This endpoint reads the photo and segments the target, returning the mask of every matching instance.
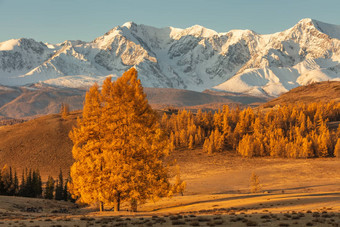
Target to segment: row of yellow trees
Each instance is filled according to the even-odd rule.
[[[214,113],[198,111],[195,115],[189,111],[183,110],[176,114],[169,116],[164,114],[161,120],[162,127],[167,131],[172,149],[179,148],[191,148],[203,146],[203,149],[209,153],[217,152],[225,150],[235,150],[244,157],[265,156],[299,158],[320,157],[339,156],[340,142],[339,138],[340,134],[340,127],[336,130],[331,131],[327,125],[329,121],[340,121],[340,104],[332,102],[330,103],[314,103],[307,105],[301,103],[279,106],[265,113],[259,109],[255,112],[251,107],[243,110],[237,109],[230,109],[226,106],[220,111]]]

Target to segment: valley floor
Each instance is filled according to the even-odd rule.
[[[39,199],[32,199],[1,197],[0,226],[113,226],[169,226],[173,225],[188,226],[340,226],[340,190],[339,192],[305,193],[279,194],[230,194],[208,195],[178,196],[170,200],[166,199],[155,204],[151,203],[142,207],[139,212],[133,213],[126,211],[122,211],[118,213],[111,211],[100,213],[88,208],[77,209],[71,204],[64,202],[56,202]],[[34,212],[33,207],[41,209]],[[7,204],[7,209],[4,209],[4,204]]]
[[[139,207],[139,211],[135,213],[126,211],[128,207],[123,204],[121,212],[117,213],[110,211],[100,213],[91,208],[77,208],[75,204],[47,200],[0,196],[0,226],[140,226],[168,226],[172,225],[187,226],[340,226],[340,159],[331,158],[321,159],[284,159],[262,158],[244,159],[228,153],[221,153],[210,155],[198,150],[179,150],[170,156],[168,162],[176,159],[181,171],[181,178],[187,182],[187,189],[183,196],[176,196],[170,199],[163,199],[155,203],[151,202]],[[262,187],[261,193],[249,193],[249,179],[252,172],[259,176]]]

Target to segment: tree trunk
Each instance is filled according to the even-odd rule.
[[[118,193],[118,194],[114,201],[114,211],[116,212],[120,211],[120,193]]]
[[[104,210],[104,203],[102,202],[101,201],[99,207],[100,205],[100,212],[103,212]]]

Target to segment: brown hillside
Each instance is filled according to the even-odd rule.
[[[264,107],[272,107],[276,105],[279,105],[300,102],[306,103],[317,102],[329,102],[331,101],[340,102],[340,81],[327,81],[325,82],[313,83],[309,85],[303,86],[298,87],[293,89],[277,98],[270,101],[262,105]]]
[[[83,103],[85,95],[86,89],[73,89],[67,88],[41,87],[33,86],[29,88],[23,87],[19,88],[15,87],[0,87],[0,119],[13,118],[30,118],[49,114],[58,113],[60,110],[61,103],[65,103],[69,104],[71,110],[78,110],[83,108]],[[263,103],[267,101],[267,98],[262,98],[245,95],[238,95],[236,96],[228,93],[207,91],[205,92],[198,92],[186,90],[166,88],[145,88],[144,90],[151,105],[155,108],[164,108],[169,106],[178,107],[182,107],[197,106],[205,108],[214,108],[219,107],[223,104],[246,105],[254,103]]]
[[[3,126],[0,127],[0,166],[7,164],[18,171],[19,177],[21,174],[22,168],[39,168],[40,171],[43,177],[50,175],[56,176],[61,168],[64,173],[68,172],[69,167],[73,162],[71,151],[72,147],[72,141],[68,138],[68,134],[72,127],[76,122],[77,115],[79,117],[79,112],[75,113],[71,113],[66,119],[62,119],[59,114],[55,114],[42,117],[19,124]]]

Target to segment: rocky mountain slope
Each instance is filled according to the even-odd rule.
[[[75,41],[66,41],[60,44],[46,44],[29,39],[10,40],[0,43],[0,84],[7,85],[21,85],[40,82],[55,86],[70,87],[78,87],[87,86],[96,81],[101,81],[107,76],[117,77],[130,67],[137,67],[140,79],[145,87],[174,88],[201,91],[212,88],[216,90],[241,93],[246,93],[259,96],[276,96],[293,88],[313,82],[329,80],[340,80],[340,26],[328,24],[310,19],[303,19],[290,29],[275,34],[261,35],[249,30],[234,30],[224,33],[218,33],[212,30],[197,25],[184,29],[170,27],[164,28],[156,28],[129,22],[114,28],[102,36],[97,38],[91,42]]]

